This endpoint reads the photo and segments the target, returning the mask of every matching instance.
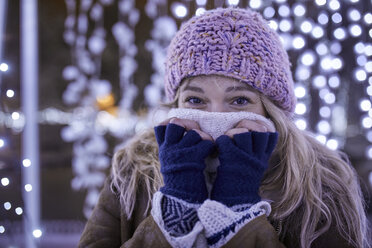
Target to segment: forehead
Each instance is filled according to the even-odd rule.
[[[198,87],[204,89],[216,89],[216,87],[224,89],[229,89],[234,88],[241,89],[246,91],[250,91],[257,94],[259,92],[249,85],[234,78],[222,76],[220,75],[199,75],[201,76],[197,76],[185,79],[180,88],[181,92],[186,89],[187,89],[188,86],[193,87]]]

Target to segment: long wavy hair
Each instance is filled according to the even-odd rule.
[[[272,157],[269,168],[266,172],[261,184],[260,193],[263,198],[271,200],[272,210],[269,220],[278,225],[279,238],[283,240],[289,235],[296,239],[301,247],[308,248],[317,238],[331,227],[336,228],[343,238],[356,247],[369,247],[367,238],[368,234],[367,219],[365,214],[363,198],[355,171],[348,161],[345,156],[336,151],[331,150],[313,138],[312,134],[298,129],[288,113],[275,106],[268,98],[260,94],[261,99],[269,117],[274,123],[279,134],[279,140]],[[163,183],[158,156],[158,148],[153,129],[149,129],[131,139],[124,148],[116,152],[113,159],[111,188],[120,194],[120,202],[128,218],[132,215],[135,206],[137,190],[139,183],[145,188],[148,198],[147,211],[150,207],[152,196],[160,188]],[[168,106],[175,106],[178,96],[175,101]]]

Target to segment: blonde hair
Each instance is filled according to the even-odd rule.
[[[261,99],[269,116],[275,124],[279,135],[279,140],[275,150],[273,156],[279,158],[277,163],[272,163],[265,175],[260,188],[261,196],[270,199],[270,193],[279,194],[280,198],[272,201],[272,212],[269,218],[279,225],[279,237],[283,240],[286,235],[295,235],[300,229],[300,236],[295,236],[298,240],[301,247],[306,248],[310,247],[312,242],[329,229],[331,225],[336,227],[338,232],[351,244],[357,247],[369,247],[367,239],[367,222],[361,192],[354,169],[347,162],[343,160],[338,152],[329,149],[320,143],[309,134],[297,128],[286,112],[277,107],[269,100],[261,94]],[[158,148],[152,128],[135,137],[127,144],[125,148],[118,151],[113,158],[112,175],[112,189],[119,192],[121,205],[124,209],[128,219],[131,217],[136,200],[136,189],[140,186],[145,188],[148,198],[147,211],[150,207],[152,196],[163,184],[158,157]],[[171,105],[177,103],[176,99]]]

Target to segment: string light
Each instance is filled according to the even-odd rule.
[[[326,4],[326,0],[315,0],[315,2],[318,6],[322,6]]]
[[[318,131],[322,134],[326,135],[330,133],[331,131],[331,127],[328,121],[324,120],[322,120],[318,122],[317,127]]]
[[[359,68],[360,69],[356,69],[354,74],[356,79],[359,81],[363,81],[366,80],[367,76],[366,72],[363,69]]]
[[[18,207],[15,209],[15,213],[18,215],[22,215],[23,211],[24,210],[20,207]]]
[[[273,7],[269,6],[270,7],[266,7],[263,12],[264,17],[268,19],[272,18],[275,14],[275,9]]]
[[[5,143],[5,141],[4,140],[0,138],[0,148],[4,147]]]
[[[196,0],[197,5],[202,6],[206,5],[207,0]]]
[[[364,19],[364,22],[368,25],[372,24],[372,14],[370,13],[366,13],[363,19]]]
[[[11,203],[10,202],[6,202],[4,203],[4,207],[6,210],[10,210],[11,208]]]
[[[305,119],[299,119],[295,121],[296,126],[301,130],[305,130],[307,127],[307,123]]]
[[[40,238],[42,235],[42,231],[39,229],[35,229],[32,233],[35,238]]]
[[[286,5],[282,5],[278,8],[278,12],[280,16],[284,17],[288,17],[290,14],[290,8]]]
[[[205,8],[200,7],[199,9],[198,7],[195,13],[196,16],[202,15],[206,10]]]
[[[262,5],[262,1],[260,0],[251,0],[249,4],[252,9],[259,9]]]
[[[322,106],[319,110],[319,113],[321,117],[325,118],[329,118],[331,115],[331,111],[330,107],[326,106]]]
[[[5,227],[1,225],[0,226],[0,232],[1,234],[5,232]]]
[[[335,0],[331,0],[329,3],[329,7],[331,10],[335,10],[334,11],[339,9],[340,8],[340,4],[339,1]]]
[[[322,135],[321,136],[320,134],[316,136],[316,138],[320,143],[325,144],[326,144],[327,140],[326,136]]]
[[[307,110],[306,105],[303,103],[297,103],[295,108],[295,112],[296,114],[301,115],[305,114]]]
[[[355,9],[350,9],[348,12],[348,16],[349,20],[354,21],[355,21],[355,22],[360,20],[361,19],[361,15],[359,11]]]
[[[298,98],[303,98],[306,94],[306,89],[301,85],[297,85],[299,86],[296,86],[294,90],[295,92],[295,96]]]
[[[319,14],[318,19],[317,19],[320,24],[325,25],[328,23],[329,19],[328,15],[324,12],[323,12]]]
[[[228,5],[233,6],[235,6],[239,4],[239,0],[228,0]]]
[[[363,118],[362,121],[362,126],[367,129],[371,128],[372,126],[372,118],[368,116],[367,116]]]
[[[23,166],[27,168],[27,167],[31,166],[31,160],[27,159],[24,159],[22,162]]]
[[[180,3],[173,3],[172,6],[172,11],[174,15],[178,18],[183,18],[187,15],[188,11],[189,10],[185,7],[186,6]]]
[[[359,105],[361,110],[366,112],[370,110],[371,108],[371,101],[367,99],[363,99],[361,100]]]
[[[27,184],[24,186],[26,191],[28,192],[32,191],[32,185],[31,184]]]
[[[340,85],[340,79],[338,75],[332,75],[334,76],[330,76],[328,80],[328,85],[332,88],[338,88]]]
[[[329,139],[326,143],[327,147],[333,150],[337,150],[339,145],[338,141],[334,139]]]
[[[11,116],[12,119],[14,120],[18,120],[20,118],[20,114],[17,112],[13,112]]]
[[[334,23],[337,24],[342,22],[342,17],[340,13],[337,12],[333,14],[331,18]]]
[[[343,40],[347,37],[346,36],[345,28],[342,27],[338,27],[340,28],[335,29],[333,33],[334,37],[339,40]]]
[[[312,23],[308,20],[304,20],[301,24],[300,28],[303,33],[310,33],[312,31],[313,27]]]
[[[299,35],[295,35],[292,42],[292,46],[296,49],[302,49],[305,45],[305,41],[303,37]]]
[[[360,26],[356,24],[352,24],[354,25],[350,25],[349,30],[350,34],[354,37],[360,36],[362,34],[362,30]]]
[[[304,5],[298,3],[294,5],[293,9],[294,15],[298,16],[299,17],[303,16],[304,14],[305,16],[306,11],[306,7],[305,9]]]
[[[4,187],[8,186],[10,182],[8,178],[5,177],[1,179],[1,183]]]
[[[7,70],[8,72],[9,66],[5,63],[1,63],[0,66],[0,71],[6,72]]]
[[[9,99],[10,98],[14,97],[15,93],[13,90],[9,89],[6,91],[6,95]]]

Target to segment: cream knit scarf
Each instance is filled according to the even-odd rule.
[[[203,111],[195,109],[177,108],[172,108],[168,114],[168,118],[174,117],[196,121],[200,126],[201,130],[211,135],[214,140],[236,125],[240,121],[244,119],[253,120],[258,120],[263,122],[274,130],[275,128],[273,122],[261,115],[256,114],[251,112],[213,112]]]

